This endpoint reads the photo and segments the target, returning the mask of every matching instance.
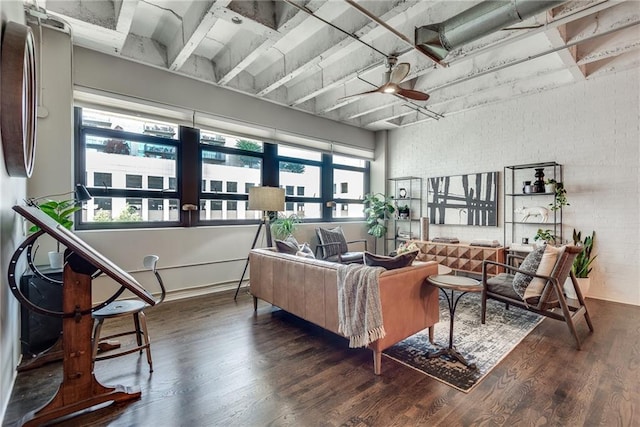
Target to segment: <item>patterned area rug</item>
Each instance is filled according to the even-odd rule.
[[[469,392],[514,348],[543,320],[542,316],[514,307],[506,311],[504,304],[491,300],[487,301],[487,317],[485,325],[480,323],[481,299],[479,293],[468,293],[459,300],[455,313],[453,339],[454,347],[471,363],[476,363],[476,370],[465,367],[461,362],[449,360],[446,356],[428,359],[425,354],[438,350],[439,346],[448,347],[449,337],[449,314],[446,300],[440,292],[440,321],[435,327],[435,346],[429,342],[427,329],[416,334],[385,350],[382,354],[428,375],[463,392]]]

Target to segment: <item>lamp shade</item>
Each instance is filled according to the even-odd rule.
[[[285,192],[283,188],[269,187],[249,187],[248,210],[273,211],[283,211],[285,202]]]

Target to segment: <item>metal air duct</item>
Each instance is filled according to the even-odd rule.
[[[441,23],[426,25],[415,29],[415,46],[419,50],[437,61],[444,59],[450,51],[470,42],[509,26],[559,5],[566,1],[518,0],[508,1],[485,1]]]

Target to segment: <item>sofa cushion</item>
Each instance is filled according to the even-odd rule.
[[[394,257],[378,255],[365,251],[363,256],[365,265],[370,266],[378,266],[383,267],[388,270],[406,267],[412,264],[418,253],[418,251],[405,252]]]
[[[328,258],[348,251],[348,247],[342,228],[339,226],[332,229],[318,228],[317,230],[317,234],[321,245],[329,245],[323,247],[324,257]],[[332,243],[340,243],[338,244],[330,244]]]
[[[307,242],[305,242],[301,245],[299,245],[299,248],[295,255],[300,256],[307,258],[310,258],[315,259],[315,256],[312,250]]]
[[[541,246],[536,248],[528,254],[519,267],[519,269],[530,273],[535,274],[542,259],[545,250],[545,246]],[[533,278],[532,276],[518,272],[516,272],[514,276],[512,285],[515,292],[524,300],[525,289],[526,290]]]
[[[275,241],[278,252],[281,252],[294,255],[299,251],[299,244],[293,235],[289,235],[286,239],[282,240],[275,239]]]

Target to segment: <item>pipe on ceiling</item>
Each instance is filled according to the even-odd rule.
[[[427,25],[415,28],[415,45],[417,49],[439,61],[445,58],[450,51],[470,42],[478,39],[559,5],[565,2],[564,0],[511,0],[509,1],[484,1],[441,23]]]

